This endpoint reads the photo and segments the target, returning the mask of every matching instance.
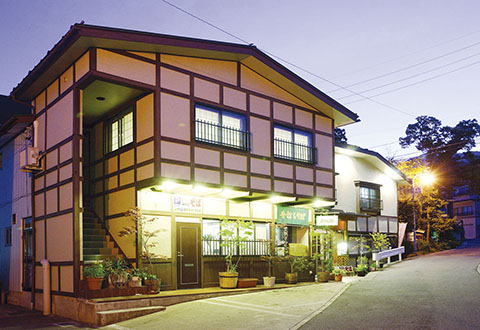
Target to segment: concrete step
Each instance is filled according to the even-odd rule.
[[[164,311],[166,308],[162,306],[147,306],[145,307],[138,307],[132,308],[111,310],[105,311],[100,311],[96,313],[97,326],[104,326],[110,324],[116,323],[130,319],[138,317],[157,312]]]
[[[95,235],[102,235],[102,236],[106,235],[106,230],[104,229],[89,229],[83,228],[83,234],[84,236]]]

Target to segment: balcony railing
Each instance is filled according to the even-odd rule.
[[[360,197],[360,210],[371,211],[379,211],[383,209],[383,201],[380,199],[370,198],[364,197]]]
[[[248,240],[244,242],[245,248],[241,249],[237,247],[232,255],[251,256],[258,256],[267,255],[269,246],[269,241],[265,240]],[[214,238],[203,238],[202,241],[203,252],[203,256],[224,256],[228,254],[230,248],[227,246],[222,246],[222,240]]]
[[[223,146],[247,151],[250,150],[250,133],[246,131],[228,127],[223,126],[213,123],[200,120],[195,120],[195,139],[199,141]]]
[[[316,149],[312,147],[307,145],[299,144],[288,141],[275,138],[274,141],[274,157],[284,159],[307,163],[312,164],[316,162]]]

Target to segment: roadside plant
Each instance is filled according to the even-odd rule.
[[[290,256],[285,257],[289,263],[290,267],[290,273],[295,273],[305,271],[311,271],[314,267],[315,266],[313,262],[309,257],[303,256],[294,256],[288,255]]]
[[[344,269],[336,268],[333,270],[333,274],[336,275],[340,275],[345,276],[347,272]]]
[[[333,232],[328,229],[321,229],[321,232],[316,232],[312,233],[312,240],[315,248],[313,258],[315,261],[316,270],[322,272],[330,272],[333,268],[333,248],[332,250]]]
[[[245,251],[247,246],[247,241],[253,236],[253,222],[242,220],[233,220],[223,219],[220,225],[220,236],[222,240],[221,245],[222,249],[225,254],[226,266],[226,272],[231,273],[237,273],[237,268],[243,251]],[[238,256],[235,262],[234,260],[234,256]]]
[[[275,245],[274,241],[270,240],[267,241],[268,246],[266,255],[262,256],[261,257],[262,260],[267,262],[268,264],[268,277],[272,277],[273,272],[276,261],[277,262],[281,260],[281,257],[277,256],[275,252]]]
[[[150,218],[143,215],[141,209],[137,207],[129,209],[125,212],[125,216],[130,218],[131,224],[124,227],[119,233],[119,237],[125,237],[135,235],[141,240],[142,247],[141,258],[146,259],[149,265],[150,274],[154,273],[152,260],[157,258],[166,259],[168,257],[156,254],[152,250],[159,244],[154,239],[161,232],[165,231],[164,229],[148,230],[147,227],[157,221],[158,221],[158,218]]]
[[[356,242],[357,243],[355,247],[358,247],[359,249],[360,256],[363,257],[364,255],[364,253],[368,253],[371,249],[369,245],[368,246],[368,242],[367,238],[362,235],[358,237],[352,237],[352,240]]]
[[[372,240],[373,246],[375,250],[382,251],[383,249],[387,249],[391,246],[390,243],[389,238],[388,240],[387,234],[383,233],[370,233],[370,235],[372,238]]]
[[[106,272],[105,271],[103,264],[96,262],[96,263],[86,266],[83,271],[83,274],[85,278],[104,278]]]

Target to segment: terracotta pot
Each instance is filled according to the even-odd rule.
[[[317,272],[317,282],[328,282],[329,278],[329,272]]]
[[[297,282],[297,273],[285,273],[285,283],[288,284],[296,284]]]
[[[148,280],[145,280],[145,285],[147,286],[150,293],[157,293],[161,290],[160,289],[161,280],[157,279],[152,279]]]
[[[342,274],[336,274],[335,277],[335,281],[340,282],[341,282],[343,277]]]
[[[263,277],[264,286],[269,287],[274,287],[275,283],[275,281],[276,277]]]
[[[102,286],[103,278],[87,278],[87,285],[89,290],[100,290]]]
[[[236,288],[238,283],[238,273],[223,272],[219,272],[219,284],[220,288],[230,289],[232,288]]]

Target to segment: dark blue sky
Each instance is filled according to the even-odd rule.
[[[381,152],[385,156],[404,156],[414,150],[401,150],[397,142],[407,126],[418,115],[433,115],[449,125],[455,125],[459,120],[480,117],[480,94],[478,90],[480,71],[480,42],[480,1],[408,0],[387,1],[381,0],[318,1],[248,0],[237,1],[217,0],[168,0],[176,5],[264,50],[289,61],[323,78],[343,87],[380,76],[387,76],[347,88],[384,105],[356,96],[340,99],[352,93],[345,90],[332,91],[339,88],[324,80],[282,63],[360,115],[362,122],[346,127],[349,142]],[[83,21],[92,24],[234,42],[241,42],[173,8],[161,0],[123,1],[98,0],[92,1],[18,0],[14,1],[0,0],[0,39],[2,47],[0,66],[0,94],[8,94],[68,30],[73,23]],[[430,80],[379,96],[374,95],[426,80]]]

